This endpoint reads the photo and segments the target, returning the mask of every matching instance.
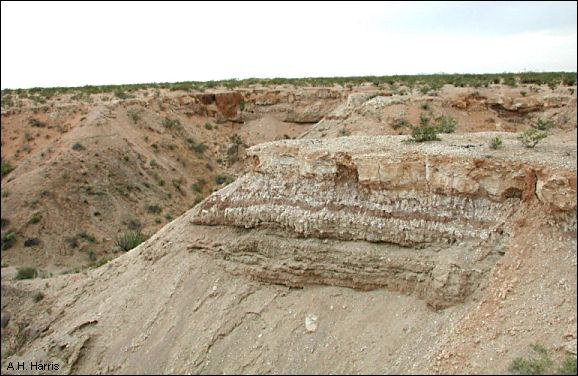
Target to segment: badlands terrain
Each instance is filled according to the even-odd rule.
[[[48,373],[517,373],[542,365],[542,372],[566,372],[576,365],[576,175],[576,74],[479,75],[479,77],[432,76],[379,79],[320,79],[309,82],[282,80],[159,85],[16,90],[2,91],[2,372],[7,374]],[[25,361],[59,365],[59,370],[11,370],[7,365]],[[537,128],[544,137],[533,147],[526,147],[519,137]],[[438,129],[437,141],[415,142],[417,129]]]

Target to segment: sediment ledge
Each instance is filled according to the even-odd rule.
[[[206,199],[194,212],[194,223],[208,225],[229,225],[247,228],[266,227],[280,228],[305,236],[346,240],[365,240],[375,242],[389,242],[406,246],[413,246],[421,243],[448,242],[470,239],[487,239],[490,233],[502,227],[513,212],[530,201],[537,200],[544,205],[544,209],[553,212],[568,212],[576,209],[576,170],[569,168],[548,168],[523,158],[509,159],[488,158],[459,144],[453,149],[444,144],[414,145],[402,144],[402,137],[350,137],[329,141],[307,140],[270,143],[250,148],[247,153],[252,165],[251,171],[231,185]]]

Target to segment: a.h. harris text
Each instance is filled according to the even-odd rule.
[[[29,362],[8,362],[6,367],[6,371],[57,371],[60,369],[60,365],[58,363],[50,362],[48,363],[40,361],[31,361]]]

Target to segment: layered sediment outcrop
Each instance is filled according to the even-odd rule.
[[[467,150],[477,147],[471,144],[455,145],[454,149],[437,145],[408,145],[399,137],[368,138],[358,137],[326,141],[286,141],[256,146],[246,151],[253,168],[234,183],[208,198],[193,211],[193,223],[201,225],[223,225],[257,229],[271,229],[273,233],[267,236],[248,235],[243,239],[214,249],[228,264],[229,269],[270,281],[295,286],[310,284],[326,284],[365,289],[384,287],[413,292],[438,308],[464,300],[482,281],[481,277],[505,251],[503,246],[509,235],[511,219],[530,202],[535,201],[554,216],[558,213],[570,213],[565,220],[575,229],[576,187],[576,170],[545,168],[538,163],[520,159],[492,159]],[[350,245],[326,245],[320,239],[346,241]],[[296,239],[302,237],[317,239],[302,240]]]

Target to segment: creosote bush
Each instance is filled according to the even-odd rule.
[[[44,298],[44,294],[42,292],[38,292],[34,294],[33,297],[34,302],[38,303],[39,302]]]
[[[490,148],[496,150],[494,149],[498,149],[502,145],[502,141],[500,137],[494,137],[490,142]]]
[[[193,183],[191,187],[194,191],[199,193],[202,192],[203,188],[207,183],[206,179],[200,178],[196,181],[198,182]]]
[[[174,119],[174,120],[167,117],[166,116],[163,120],[162,124],[165,128],[170,129],[177,127],[179,127],[181,124],[179,120],[178,119]]]
[[[220,185],[226,183],[224,184],[229,184],[235,180],[231,177],[227,175],[224,175],[220,174],[215,177],[215,182]]]
[[[435,123],[436,129],[438,133],[451,133],[455,132],[457,125],[457,121],[452,117],[447,115],[443,115],[435,119]]]
[[[17,273],[15,279],[19,280],[36,278],[38,275],[38,273],[36,269],[32,267],[22,267],[24,268],[19,268],[17,269]]]
[[[72,147],[72,149],[76,151],[80,151],[85,150],[85,147],[80,143],[75,143]]]
[[[16,240],[16,234],[13,232],[9,232],[1,235],[0,242],[0,246],[1,250],[6,250],[10,248],[15,244]]]
[[[140,111],[136,109],[132,108],[126,111],[129,117],[133,122],[135,124],[137,124],[140,119]]]
[[[550,120],[538,119],[536,122],[531,125],[534,128],[542,131],[546,131],[554,127],[554,123],[551,121]]]
[[[563,360],[561,364],[556,367],[547,350],[545,347],[539,344],[531,345],[532,352],[532,356],[527,358],[519,357],[514,359],[509,365],[508,370],[514,374],[527,375],[557,374],[562,375],[576,375],[577,365],[577,361],[575,356],[568,356]]]
[[[159,205],[153,204],[155,205],[146,205],[145,210],[146,208],[147,212],[152,213],[154,214],[159,213],[163,210],[162,209]]]
[[[420,117],[420,125],[416,126],[410,125],[411,131],[411,135],[408,141],[413,142],[417,142],[436,141],[440,139],[436,136],[438,131],[436,126],[430,124],[430,119],[426,116],[422,114]]]
[[[533,148],[543,139],[547,137],[546,133],[535,128],[530,128],[518,136],[518,138],[521,142],[526,148]]]
[[[407,120],[402,118],[397,118],[399,119],[396,119],[392,122],[391,127],[395,130],[406,127],[410,127],[411,125]]]
[[[36,246],[40,244],[40,239],[36,238],[29,238],[24,241],[24,247],[31,247]]]
[[[39,223],[42,218],[42,214],[40,212],[35,212],[27,223],[30,224],[34,224]]]
[[[28,121],[29,125],[33,127],[43,128],[46,127],[46,123],[45,123],[34,118],[30,118]]]
[[[142,233],[140,230],[134,231],[128,231],[118,236],[115,240],[115,245],[119,247],[122,250],[126,252],[136,247],[140,244],[148,239],[149,235]]]
[[[0,174],[2,178],[7,175],[15,169],[16,168],[12,166],[9,161],[3,160],[1,162]]]

